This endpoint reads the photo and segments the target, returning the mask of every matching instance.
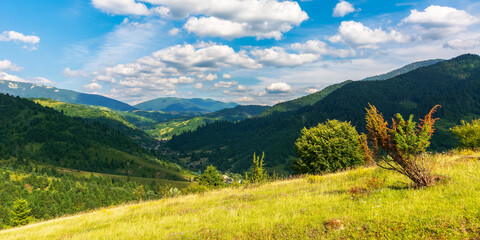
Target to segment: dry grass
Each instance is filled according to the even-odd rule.
[[[477,158],[456,153],[433,156],[434,173],[447,177],[442,183],[429,188],[415,189],[410,186],[409,180],[398,174],[375,168],[363,168],[322,176],[308,177],[274,182],[259,186],[223,189],[198,195],[192,195],[109,208],[7,230],[0,231],[0,239],[287,239],[360,239],[439,239],[478,238],[480,230],[480,163]],[[386,181],[379,191],[355,200],[349,196],[349,189],[372,176]]]

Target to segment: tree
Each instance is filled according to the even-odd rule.
[[[473,120],[469,123],[462,120],[460,125],[458,125],[450,129],[451,132],[459,138],[461,143],[462,147],[475,149],[480,147],[480,119],[475,119],[477,120]]]
[[[264,167],[264,153],[263,151],[261,159],[258,155],[257,157],[255,152],[253,155],[253,168],[251,172],[250,176],[247,175],[246,179],[251,182],[263,182],[267,180],[268,176],[266,172],[263,167]]]
[[[324,123],[309,129],[304,128],[301,132],[301,136],[295,143],[295,150],[300,159],[293,163],[292,167],[296,173],[311,173],[316,174],[324,172],[332,172],[363,164],[363,153],[359,135],[353,126],[348,122],[341,122],[337,120],[329,120]]]
[[[435,183],[434,179],[427,168],[425,162],[425,158],[423,154],[430,143],[430,138],[434,131],[434,124],[437,119],[431,117],[439,106],[434,106],[421,122],[420,125],[413,121],[413,116],[412,114],[406,122],[400,114],[396,114],[392,121],[392,125],[389,129],[388,122],[384,121],[382,114],[378,112],[375,106],[369,104],[370,108],[365,110],[367,110],[366,119],[366,127],[368,131],[368,138],[374,149],[377,165],[382,168],[399,172],[412,180],[417,187],[429,186]],[[381,151],[382,150],[389,156],[385,157]]]
[[[25,225],[33,221],[34,219],[30,214],[31,209],[28,207],[28,203],[26,200],[22,199],[17,199],[14,203],[14,205],[12,213],[11,226],[20,226]]]
[[[214,166],[210,165],[199,178],[199,184],[205,186],[209,188],[215,188],[219,187],[223,185],[223,181],[222,177],[220,173]]]

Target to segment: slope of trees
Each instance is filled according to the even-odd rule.
[[[313,105],[304,107],[292,112],[287,112],[271,115],[266,117],[249,119],[236,123],[216,123],[200,128],[196,131],[183,134],[172,138],[168,145],[174,149],[185,151],[203,150],[203,157],[209,157],[208,163],[217,166],[221,171],[230,170],[243,173],[249,167],[248,160],[253,152],[265,151],[266,157],[265,162],[267,168],[282,168],[288,172],[294,155],[293,142],[300,136],[300,129],[314,126],[329,119],[337,119],[341,121],[350,121],[359,132],[365,132],[365,109],[370,103],[380,109],[387,117],[399,113],[404,116],[412,114],[422,115],[435,105],[439,103],[442,107],[435,116],[441,118],[436,124],[437,130],[432,137],[431,150],[441,151],[457,146],[459,142],[448,129],[459,123],[461,119],[469,120],[480,115],[480,56],[468,54],[426,67],[420,68],[388,80],[378,81],[359,81],[344,85]]]
[[[130,139],[119,131],[111,129],[105,125],[95,122],[88,123],[80,119],[66,116],[60,112],[42,106],[26,99],[0,94],[0,159],[16,159],[25,164],[32,161],[42,164],[46,164],[81,170],[147,177],[157,177],[180,180],[182,174],[173,167],[167,169],[169,164],[156,159]]]

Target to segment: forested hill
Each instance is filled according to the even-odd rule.
[[[74,91],[47,86],[21,82],[9,81],[0,79],[0,93],[8,94],[28,98],[47,98],[67,103],[83,104],[90,105],[103,106],[122,111],[136,110],[135,108],[127,104],[117,100],[94,94],[87,94]]]
[[[141,110],[152,111],[161,111],[168,112],[185,111],[208,112],[213,112],[221,110],[227,108],[233,108],[239,104],[233,103],[226,103],[210,99],[204,99],[198,98],[188,99],[172,97],[167,97],[165,98],[159,98],[144,102],[138,104],[133,106]]]
[[[335,91],[313,105],[305,107],[293,112],[289,112],[273,115],[269,117],[248,119],[237,123],[216,123],[203,127],[194,132],[186,133],[175,137],[168,143],[172,148],[185,151],[203,150],[202,157],[209,157],[209,163],[216,165],[222,170],[229,170],[242,172],[250,167],[252,153],[265,151],[265,164],[272,169],[288,171],[294,154],[293,144],[304,126],[309,127],[313,126],[328,119],[336,119],[344,121],[351,121],[359,131],[364,131],[364,125],[365,109],[370,103],[376,106],[384,115],[387,120],[398,112],[404,115],[415,114],[415,119],[422,118],[436,103],[443,106],[434,116],[440,118],[436,125],[437,130],[433,137],[431,150],[442,150],[455,146],[456,142],[453,135],[449,133],[448,128],[457,124],[463,119],[468,120],[480,116],[480,56],[468,54],[426,67],[420,68],[387,80],[379,81],[358,81],[350,83]]]
[[[63,167],[80,170],[126,175],[148,177],[157,177],[180,180],[182,178],[180,172],[172,170],[169,163],[159,161],[119,131],[110,129],[105,125],[95,122],[89,123],[77,118],[69,117],[53,109],[44,107],[26,99],[0,94],[0,160],[14,161],[18,164],[27,164],[31,162],[38,164]]]
[[[416,69],[422,67],[430,66],[431,65],[444,61],[444,59],[432,59],[430,60],[420,61],[412,63],[398,69],[391,71],[387,73],[374,76],[365,78],[366,79],[362,79],[366,81],[377,80],[384,80],[389,79]]]

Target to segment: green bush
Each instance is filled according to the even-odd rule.
[[[324,123],[309,129],[304,128],[301,132],[301,136],[295,143],[295,150],[300,159],[294,162],[292,166],[293,170],[297,173],[311,173],[315,174],[325,172],[332,172],[363,164],[363,153],[360,140],[358,133],[352,125],[348,122],[341,122],[337,120],[329,120]]]
[[[199,178],[199,185],[202,185],[208,188],[217,188],[223,185],[223,180],[221,174],[214,166],[210,165]]]
[[[476,119],[478,120],[473,120],[469,123],[464,121],[461,122],[461,125],[458,125],[450,129],[451,132],[457,136],[460,140],[462,147],[467,148],[475,149],[480,147],[480,119]]]

